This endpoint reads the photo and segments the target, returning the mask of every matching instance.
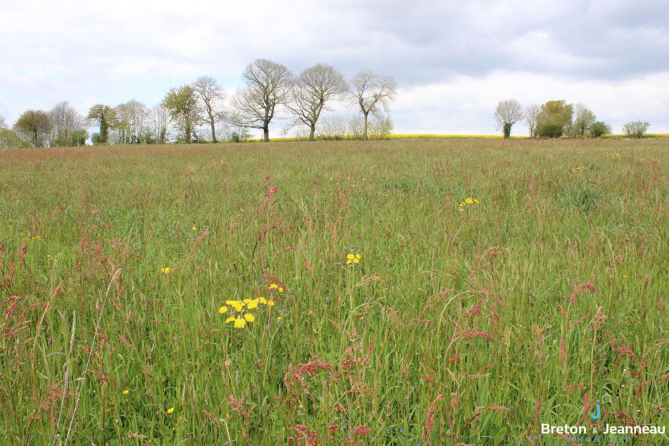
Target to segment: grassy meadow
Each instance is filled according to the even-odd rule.
[[[668,426],[668,138],[636,140],[416,139],[83,148],[0,152],[0,444],[45,445],[245,445],[497,445],[580,444],[564,435],[541,435],[541,425],[585,425],[584,398],[601,401],[609,423]],[[665,434],[633,436],[632,444],[667,445]]]

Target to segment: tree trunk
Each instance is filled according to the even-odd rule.
[[[211,124],[212,140],[215,145],[217,142],[215,128],[214,120],[212,118],[210,121]]]
[[[364,126],[363,139],[366,140],[368,139],[368,113],[364,113]]]
[[[309,139],[310,141],[314,141],[315,137],[315,125],[312,125],[310,129],[310,135]]]
[[[263,141],[265,142],[269,142],[269,126],[265,125],[263,129]]]
[[[503,127],[504,127],[504,138],[509,138],[511,134],[511,132],[512,124],[508,123],[505,123]]]

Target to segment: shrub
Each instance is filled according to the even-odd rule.
[[[632,121],[624,125],[623,130],[629,138],[642,138],[647,131],[650,125],[648,122],[636,121]]]
[[[590,130],[590,136],[598,138],[605,134],[611,134],[612,130],[610,126],[601,121],[596,121],[591,125]]]
[[[559,138],[563,135],[564,125],[563,123],[556,119],[552,119],[547,122],[543,124],[539,127],[539,136],[547,138]]]

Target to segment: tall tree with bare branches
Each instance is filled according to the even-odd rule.
[[[389,103],[394,100],[396,95],[396,83],[392,77],[379,75],[370,70],[362,70],[352,79],[351,101],[359,107],[364,118],[363,139],[368,139],[368,119],[370,112],[374,115],[380,113],[382,109],[388,112]]]
[[[286,104],[289,100],[292,87],[294,81],[292,73],[284,66],[265,59],[259,59],[247,66],[244,71],[243,79],[248,86],[237,91],[231,100],[233,111],[229,120],[233,126],[261,129],[263,133],[263,142],[269,142],[269,124],[276,115],[279,107]]]
[[[309,68],[302,72],[299,78],[295,83],[291,101],[287,106],[298,122],[308,126],[310,130],[309,140],[314,140],[316,125],[327,102],[348,92],[348,86],[344,78],[336,69],[329,65],[323,64],[318,64],[313,67]]]
[[[532,138],[537,137],[538,133],[538,122],[539,116],[541,112],[541,108],[536,104],[532,104],[534,105],[527,106],[524,111],[524,116],[525,122],[529,129],[529,136]]]
[[[201,103],[203,109],[206,115],[204,119],[211,127],[212,142],[217,143],[216,131],[215,127],[218,122],[222,121],[224,117],[223,104],[225,97],[225,93],[214,78],[207,76],[201,76],[192,85]]]
[[[53,147],[70,146],[70,134],[75,131],[79,130],[83,130],[84,124],[84,120],[74,107],[70,106],[65,100],[57,104],[51,109],[49,113],[53,126],[50,145]]]
[[[502,129],[504,138],[508,138],[510,137],[513,124],[523,119],[523,110],[521,104],[514,99],[500,100],[495,111],[494,116],[498,131]]]

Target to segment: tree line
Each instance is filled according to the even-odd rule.
[[[525,121],[531,138],[558,138],[564,135],[574,137],[600,137],[605,134],[612,134],[611,126],[601,121],[597,121],[596,115],[582,103],[569,104],[564,100],[552,100],[540,105],[530,105],[524,108],[519,102],[513,99],[500,100],[494,113],[497,130],[502,130],[504,138],[510,138],[512,126],[518,122]],[[624,125],[623,132],[629,137],[642,137],[647,132],[650,123],[641,121],[632,121]]]
[[[86,127],[94,127],[98,130],[89,136],[93,144],[114,144],[167,143],[172,141],[186,143],[207,141],[218,142],[223,128],[226,139],[237,141],[248,139],[250,129],[262,130],[263,141],[269,141],[270,126],[278,117],[290,119],[289,129],[299,127],[299,133],[313,141],[318,135],[340,137],[347,133],[367,140],[372,128],[374,134],[390,134],[394,125],[386,113],[397,94],[397,85],[392,77],[377,74],[369,70],[362,70],[347,82],[342,74],[330,65],[318,64],[295,76],[286,66],[264,59],[259,59],[247,65],[242,75],[245,86],[236,91],[229,101],[224,90],[212,76],[202,76],[192,83],[171,88],[159,104],[150,109],[135,99],[115,107],[107,104],[94,104],[84,116],[66,102],[61,102],[50,110],[28,110],[23,112],[10,131],[0,116],[0,147],[56,147],[85,145],[89,137]],[[336,101],[346,102],[355,107],[362,119],[352,120],[342,127],[331,116],[324,125],[324,133],[317,130],[326,110]],[[339,129],[336,135],[332,135],[334,129]]]

